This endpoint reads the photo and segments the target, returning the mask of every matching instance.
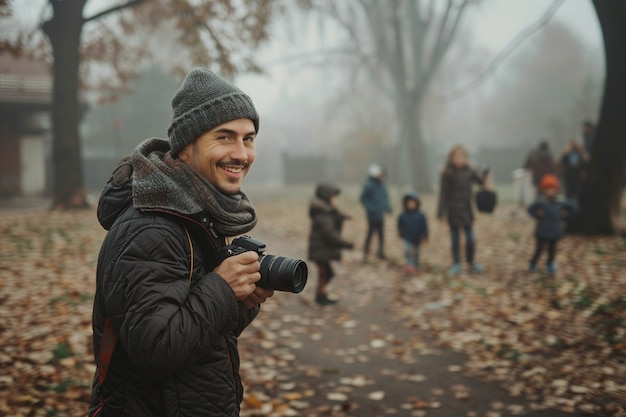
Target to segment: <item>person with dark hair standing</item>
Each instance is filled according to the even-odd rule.
[[[587,120],[582,123],[581,130],[582,139],[584,148],[587,154],[591,156],[592,150],[593,142],[595,134],[595,126],[593,122],[589,120]]]
[[[368,227],[363,249],[364,253],[363,261],[366,262],[369,255],[371,240],[375,233],[378,237],[378,246],[377,257],[380,259],[385,259],[384,240],[384,219],[385,213],[391,213],[392,209],[389,200],[388,190],[385,183],[386,175],[386,171],[384,166],[378,163],[373,163],[368,168],[368,177],[363,185],[360,197],[360,201],[366,212],[367,221]]]
[[[571,139],[566,147],[560,159],[560,166],[562,177],[565,183],[565,194],[567,199],[577,202],[581,192],[584,177],[588,162],[588,155],[581,143],[574,139]]]
[[[538,197],[539,191],[539,184],[543,176],[547,174],[556,174],[557,170],[557,164],[548,143],[544,138],[535,149],[531,150],[524,163],[524,167],[531,172],[533,185],[535,193],[534,198]]]
[[[397,225],[398,234],[404,240],[405,254],[405,266],[404,271],[407,275],[411,275],[415,274],[419,271],[420,245],[427,241],[428,237],[428,225],[426,217],[421,210],[421,201],[417,192],[409,192],[403,196],[403,212],[398,216]]]
[[[315,303],[322,305],[335,304],[337,301],[328,297],[326,290],[326,286],[333,278],[335,274],[330,262],[341,260],[341,249],[353,249],[354,244],[341,238],[341,232],[344,221],[349,218],[337,208],[337,199],[340,193],[339,188],[331,184],[323,183],[317,185],[315,193],[309,207],[309,216],[311,220],[311,229],[308,244],[308,258],[315,262],[318,270],[318,279],[315,297]]]
[[[451,235],[451,248],[453,260],[453,264],[447,272],[453,276],[461,272],[460,245],[460,234],[462,230],[465,234],[465,249],[466,259],[471,272],[480,273],[485,269],[479,264],[475,262],[475,239],[473,229],[474,214],[472,208],[472,187],[474,183],[484,185],[488,174],[488,168],[480,172],[469,165],[469,153],[463,145],[455,145],[449,153],[446,164],[441,175],[439,202],[437,211],[439,220],[447,219]]]
[[[230,82],[205,68],[196,68],[189,73],[172,100],[173,118],[168,131],[169,140],[153,138],[143,142],[119,164],[103,191],[98,204],[98,220],[108,232],[101,247],[98,263],[92,321],[93,347],[97,370],[94,376],[89,415],[95,417],[238,416],[243,395],[243,386],[239,372],[238,337],[260,311],[260,305],[275,292],[256,285],[261,277],[259,255],[252,250],[222,259],[220,251],[231,238],[248,232],[257,224],[257,214],[250,201],[240,188],[255,159],[255,140],[259,126],[259,116],[250,98]]]
[[[535,231],[535,237],[536,241],[535,250],[529,265],[529,271],[533,272],[537,271],[537,264],[544,249],[547,249],[548,255],[546,265],[546,270],[550,273],[556,273],[556,268],[554,264],[557,242],[564,236],[564,222],[573,216],[575,208],[571,202],[558,200],[557,196],[560,188],[560,183],[557,177],[548,173],[542,179],[540,183],[541,195],[528,209],[528,214],[537,220]]]

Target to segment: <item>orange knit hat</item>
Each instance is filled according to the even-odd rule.
[[[548,188],[552,188],[559,189],[560,187],[560,183],[558,179],[555,175],[549,174],[545,174],[542,178],[540,182],[540,186],[541,190],[544,190]]]

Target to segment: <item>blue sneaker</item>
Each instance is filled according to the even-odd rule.
[[[448,273],[450,275],[456,275],[460,273],[461,271],[461,264],[459,263],[455,263],[449,268]]]
[[[484,267],[481,265],[477,263],[472,263],[470,267],[472,273],[483,273],[484,271]]]
[[[537,272],[537,268],[536,264],[532,263],[530,263],[529,266],[528,271],[532,273]]]
[[[548,264],[546,267],[547,272],[552,274],[556,273],[557,269],[554,265],[555,264]]]

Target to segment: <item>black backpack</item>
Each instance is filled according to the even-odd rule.
[[[497,195],[495,191],[486,189],[480,189],[476,194],[476,204],[478,211],[486,213],[492,213],[495,209],[497,202]]]

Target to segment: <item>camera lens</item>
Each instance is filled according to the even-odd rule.
[[[291,259],[280,256],[266,255],[262,255],[259,260],[260,262],[260,270],[261,278],[258,282],[257,285],[263,288],[296,293],[300,293],[304,288],[306,284],[308,275],[308,268],[304,261],[296,259]]]

